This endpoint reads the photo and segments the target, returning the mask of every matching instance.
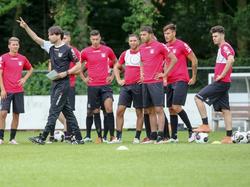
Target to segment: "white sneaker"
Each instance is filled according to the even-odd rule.
[[[112,141],[106,142],[109,144],[117,144],[122,143],[122,140],[121,139],[117,139],[116,136]]]
[[[92,142],[92,139],[90,137],[86,137],[83,139],[85,143],[90,142]]]
[[[0,145],[3,144],[4,144],[4,142],[1,138],[0,140]]]
[[[139,144],[140,142],[141,141],[137,138],[134,138],[133,143],[134,144]]]
[[[194,141],[195,141],[195,137],[197,133],[193,133],[189,135],[188,142],[190,143]]]
[[[14,139],[13,139],[8,143],[14,145],[16,145],[20,143],[16,143],[18,142]]]
[[[165,142],[169,143],[178,143],[178,139],[176,139],[171,138]]]

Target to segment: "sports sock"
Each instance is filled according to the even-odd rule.
[[[171,130],[171,138],[176,139],[177,139],[177,130],[178,120],[178,116],[176,115],[170,115]]]
[[[192,126],[190,122],[186,112],[184,111],[186,110],[182,110],[182,111],[178,113],[178,114],[182,120],[185,124],[189,132],[192,132]]]
[[[169,139],[170,138],[169,129],[169,123],[165,113],[164,111],[165,121],[164,130],[163,134],[164,132],[164,136],[162,137]]]
[[[146,133],[146,135],[149,139],[150,138],[151,130],[150,125],[149,114],[144,114],[144,121]]]
[[[107,122],[109,129],[111,138],[113,135],[114,137],[114,115],[112,111],[111,113],[107,113]]]
[[[102,136],[101,122],[100,113],[94,113],[94,120],[97,134],[100,139]]]
[[[140,139],[141,131],[138,131],[137,129],[136,133],[135,138]]]
[[[10,141],[14,139],[15,139],[17,129],[11,129],[10,134]]]
[[[87,116],[86,119],[86,137],[92,138],[91,137],[91,130],[93,122],[93,115],[89,115],[91,116]]]
[[[226,132],[226,136],[230,136],[231,138],[232,134],[232,130],[227,130]]]
[[[204,125],[208,125],[208,118],[206,117],[207,118],[202,118],[202,121]]]
[[[121,139],[122,137],[122,131],[116,130],[116,135],[117,139]]]
[[[107,119],[107,114],[104,114],[104,120],[103,121],[104,125],[104,129],[103,138],[107,139],[107,136],[109,128],[108,126]]]
[[[3,141],[4,137],[4,129],[0,129],[0,139],[2,139]]]
[[[157,132],[151,132],[150,137],[151,140],[156,140],[157,138]]]

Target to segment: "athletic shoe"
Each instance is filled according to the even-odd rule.
[[[178,143],[179,142],[178,138],[174,139],[175,138],[171,138],[165,142],[168,143]]]
[[[74,140],[70,143],[73,144],[84,144],[84,140]]]
[[[203,124],[201,125],[197,128],[192,131],[195,132],[201,132],[208,133],[212,130],[209,128],[209,125],[205,125]]]
[[[103,138],[99,137],[95,140],[95,144],[101,144],[102,143],[102,139]]]
[[[142,144],[151,144],[155,142],[147,137],[145,137],[141,143]]]
[[[108,141],[106,137],[105,137],[102,139],[103,143],[108,143]]]
[[[233,142],[232,141],[232,137],[230,136],[226,136],[222,138],[224,139],[221,140],[221,144],[232,144]]]
[[[137,138],[134,138],[133,143],[134,144],[139,144],[140,142],[141,141]]]
[[[189,135],[188,142],[190,143],[194,141],[195,141],[195,137],[196,133],[190,132],[189,131]]]
[[[165,139],[164,138],[160,136],[158,136],[156,142],[155,140],[155,144],[164,144],[168,142],[163,140]]]
[[[115,136],[113,140],[112,138],[112,141],[108,142],[108,144],[117,144],[122,143],[122,140],[119,138],[118,140]]]
[[[14,139],[13,139],[8,143],[14,145],[20,144]]]
[[[35,144],[44,145],[45,143],[44,139],[43,141],[41,135],[41,133],[39,136],[33,137],[28,138],[31,142]]]
[[[0,145],[3,144],[4,144],[4,142],[1,138],[0,140]]]
[[[92,142],[92,139],[91,138],[86,136],[85,138],[84,136],[84,142],[88,143],[86,142]]]
[[[57,141],[55,139],[54,136],[50,136],[48,141],[45,143],[50,144]]]

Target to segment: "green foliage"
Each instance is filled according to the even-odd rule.
[[[18,6],[22,5],[27,4],[27,0],[1,0],[0,3],[0,16],[5,14],[9,12],[12,9],[16,8]]]
[[[132,33],[138,33],[141,26],[143,25],[147,25],[152,26],[157,24],[157,18],[161,17],[157,9],[152,3],[150,0],[129,0],[129,6],[130,4],[129,10],[131,11],[131,15],[124,18],[124,22],[125,21],[122,26],[122,29],[127,32]]]

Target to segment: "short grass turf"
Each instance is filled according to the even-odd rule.
[[[20,145],[9,145],[7,141],[9,137],[9,133],[5,132],[5,144],[0,145],[0,187],[30,186],[35,187],[54,186],[52,187],[72,186],[76,187],[80,186],[93,187],[91,186],[110,187],[134,187],[147,186],[151,187],[158,186],[170,187],[187,186],[209,186],[213,187],[232,186],[250,186],[250,179],[249,175],[250,167],[250,144],[218,145],[209,144],[215,140],[219,140],[224,136],[224,132],[211,133],[209,137],[210,143],[206,144],[187,143],[187,132],[179,132],[180,143],[176,144],[152,145],[134,145],[131,143],[135,132],[125,130],[123,134],[123,143],[114,145],[87,143],[84,145],[72,145],[65,143],[59,143],[47,144],[43,146],[30,143],[27,138],[38,134],[38,132],[18,132],[17,137]],[[129,151],[117,151],[116,148],[122,145],[128,147]],[[143,131],[142,138],[146,134]],[[95,133],[93,130],[92,134],[94,137]]]

